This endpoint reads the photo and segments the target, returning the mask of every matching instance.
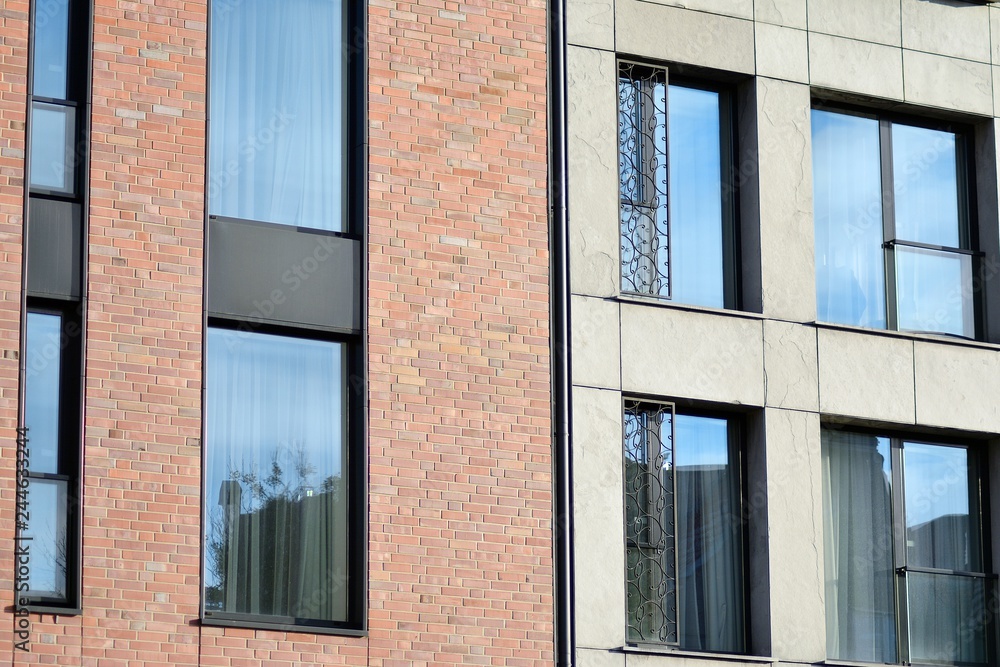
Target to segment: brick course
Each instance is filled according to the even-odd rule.
[[[553,645],[546,169],[546,15],[542,0],[458,2],[370,2],[368,34],[370,108],[368,364],[369,436],[369,636],[361,638],[200,626],[197,622],[200,590],[201,387],[207,3],[203,0],[95,0],[90,228],[87,324],[83,616],[33,616],[32,654],[15,654],[16,662],[134,667],[160,665],[551,665]],[[0,290],[0,334],[6,351],[17,346],[25,95],[27,2],[7,2],[0,12]],[[0,358],[0,490],[6,509],[0,516],[0,539],[12,544],[16,361]],[[7,550],[0,559],[0,604],[9,607],[13,563]],[[0,632],[0,662],[12,655],[9,614]]]

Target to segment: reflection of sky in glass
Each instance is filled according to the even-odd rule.
[[[29,526],[24,536],[33,538],[28,542],[30,561],[29,586],[33,594],[54,597],[64,597],[66,590],[66,527],[67,483],[62,481],[31,479],[29,487],[28,505],[30,517]]]
[[[73,108],[34,102],[31,119],[31,185],[64,192],[71,190],[71,170],[67,169],[68,128],[71,127]]]
[[[724,466],[729,465],[728,422],[724,419],[685,415],[675,415],[675,434],[677,445],[674,458],[678,468],[694,466]]]
[[[719,93],[671,85],[668,93],[669,137],[671,257],[672,263],[672,298],[678,302],[724,308],[722,240],[722,197]]]
[[[34,47],[33,95],[58,99],[66,99],[67,95],[66,83],[67,77],[68,32],[69,18],[68,0],[44,0],[36,3],[33,25],[35,42]]]
[[[818,320],[880,328],[886,327],[885,302],[879,130],[877,121],[850,115],[813,110],[812,119],[815,232],[817,278]]]
[[[207,501],[210,507],[217,503],[221,484],[233,470],[244,475],[255,471],[265,478],[272,473],[272,462],[276,460],[282,470],[280,485],[291,490],[319,489],[326,478],[341,475],[346,452],[343,448],[343,345],[336,343],[214,329],[209,329],[207,346],[207,424],[209,461]],[[243,497],[245,510],[253,509],[245,487]]]
[[[973,338],[975,333],[973,295],[971,291],[972,281],[972,256],[896,245],[898,328],[903,330],[945,333]]]
[[[57,315],[29,313],[27,319],[25,409],[25,425],[28,429],[30,464],[31,472],[54,474],[58,472],[57,463],[59,419],[60,350],[61,318]]]
[[[892,125],[892,140],[896,239],[953,247],[960,246],[959,232],[956,147],[953,133],[896,124]]]
[[[211,214],[321,229],[342,230],[343,114],[342,2],[335,0],[241,0],[241,2],[213,2],[211,40],[211,98],[213,124],[210,136],[209,206]]]
[[[966,448],[904,443],[904,454],[906,523],[909,528],[946,515],[969,515],[968,461]]]

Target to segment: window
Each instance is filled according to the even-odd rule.
[[[624,482],[626,555],[627,642],[671,645],[688,650],[741,653],[745,651],[744,528],[741,516],[741,459],[739,450],[740,428],[735,419],[697,413],[676,414],[672,405],[626,400],[624,411]]]
[[[79,441],[80,416],[79,407],[80,370],[74,343],[81,333],[78,325],[61,310],[36,308],[28,311],[26,326],[26,371],[24,387],[25,423],[29,456],[28,475],[28,522],[23,532],[30,549],[29,599],[36,605],[59,607],[76,606],[77,527],[75,499],[78,493]]]
[[[994,610],[995,580],[989,572],[980,489],[985,487],[979,450],[966,446],[927,443],[873,434],[826,429],[823,433],[824,518],[828,655],[834,659],[880,663],[984,664],[993,660],[993,632],[990,608]]]
[[[972,281],[979,254],[972,248],[967,178],[968,138],[964,133],[871,115],[813,109],[812,119],[818,318],[823,321],[869,327],[946,334],[970,338],[977,337],[977,292]]]
[[[335,231],[346,231],[344,191],[345,167],[347,32],[346,3],[339,0],[215,0],[212,4],[211,104],[212,112],[209,153],[210,173],[208,199],[210,215]]]
[[[347,622],[348,484],[345,345],[337,342],[210,328],[207,345],[207,432],[208,436],[205,610],[233,615],[251,615],[287,622]]]
[[[621,61],[619,68],[618,115],[622,291],[689,304],[722,308],[738,308],[736,284],[733,132],[731,117],[731,96],[727,90],[686,83],[668,83],[668,70]]]

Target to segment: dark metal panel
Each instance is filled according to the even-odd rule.
[[[27,251],[28,255],[26,287],[29,296],[34,296],[76,300],[81,298],[82,230],[82,207],[79,203],[59,200],[30,197],[27,229]]]
[[[209,316],[240,319],[250,325],[266,323],[300,326],[351,333],[361,332],[360,291],[361,241],[322,231],[221,218],[211,218],[209,222],[209,252],[207,288],[207,307]]]

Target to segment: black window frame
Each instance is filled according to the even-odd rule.
[[[31,298],[25,312],[25,332],[28,315],[35,314],[60,317],[60,358],[57,473],[38,473],[27,470],[26,479],[61,481],[67,483],[66,530],[66,598],[26,595],[29,610],[40,613],[69,614],[81,614],[82,549],[81,500],[83,491],[81,469],[83,454],[83,393],[82,320],[79,303]],[[31,363],[31,351],[25,341],[26,366]],[[29,429],[26,434],[29,453],[31,444],[31,434]]]
[[[987,254],[980,249],[976,173],[976,145],[974,128],[966,123],[935,119],[912,114],[868,108],[853,104],[814,99],[809,112],[822,111],[858,117],[878,122],[881,190],[882,243],[886,317],[886,331],[944,336],[952,339],[986,341],[984,281],[976,279],[983,274],[983,260]],[[951,133],[956,136],[956,185],[959,208],[959,247],[940,246],[897,238],[895,226],[895,196],[892,143],[892,125],[900,125]],[[895,247],[912,248],[970,256],[972,260],[972,299],[974,323],[974,338],[941,332],[898,329],[898,315]]]
[[[616,60],[616,126],[618,139],[616,147],[618,182],[619,292],[625,296],[700,307],[673,299],[670,266],[672,261],[671,216],[669,165],[670,150],[669,139],[669,117],[670,109],[669,88],[673,85],[719,94],[720,147],[722,184],[721,182],[723,293],[725,310],[743,310],[745,306],[743,297],[741,239],[740,186],[738,158],[739,148],[739,118],[736,85],[710,75],[700,75],[697,68],[658,62],[619,55]],[[626,288],[623,234],[621,229],[622,209],[625,205],[642,205],[628,201],[624,195],[625,187],[621,180],[622,149],[621,100],[620,92],[623,79],[629,78],[625,68],[648,77],[661,72],[664,88],[665,144],[662,157],[667,173],[666,209],[668,242],[667,249],[668,294],[663,294]]]
[[[311,322],[270,318],[259,311],[236,313],[212,308],[213,295],[218,301],[226,291],[243,289],[236,276],[218,276],[218,280],[207,280],[203,310],[203,340],[207,340],[208,328],[227,329],[287,337],[343,343],[346,347],[346,382],[343,389],[346,400],[348,512],[348,621],[340,623],[294,618],[206,611],[205,606],[205,586],[202,580],[199,592],[199,621],[201,625],[302,633],[362,637],[368,635],[368,507],[367,338],[366,334],[367,272],[368,163],[367,82],[367,3],[344,0],[346,21],[342,48],[345,83],[344,132],[344,180],[337,187],[344,187],[343,232],[213,215],[205,207],[205,232],[204,274],[208,279],[215,249],[212,244],[225,238],[219,232],[225,224],[235,224],[244,228],[264,228],[293,241],[292,234],[350,242],[360,248],[354,284],[325,286],[329,289],[352,290],[356,304],[353,327],[340,322]],[[206,559],[205,530],[207,496],[207,448],[203,446],[200,550],[202,575]],[[202,364],[202,443],[206,442],[206,364]],[[254,248],[253,252],[283,253],[281,244]],[[290,267],[304,258],[285,251],[282,257]],[[210,0],[208,15],[209,55],[211,50],[211,4],[221,0]],[[211,172],[206,168],[205,193],[210,191]],[[294,286],[284,294],[289,299],[295,298]],[[298,293],[300,298],[310,296],[305,288]],[[211,108],[211,84],[208,80],[209,104]],[[213,131],[209,120],[208,133]]]
[[[741,649],[736,651],[709,650],[682,646],[680,638],[680,611],[675,609],[677,641],[635,640],[628,637],[630,624],[628,604],[629,588],[629,568],[626,555],[625,586],[626,607],[624,620],[626,640],[625,646],[658,650],[705,653],[736,656],[749,655],[752,639],[750,586],[750,523],[748,491],[748,466],[746,449],[748,442],[748,423],[744,413],[694,405],[687,401],[625,393],[622,397],[622,448],[627,447],[625,416],[638,411],[669,411],[673,420],[679,415],[723,420],[727,423],[728,453],[736,476],[735,483],[737,487],[735,497],[739,505],[734,516],[738,516],[740,525],[740,556],[736,565],[740,568],[743,628]],[[679,555],[676,547],[678,518],[676,495],[676,480],[671,493],[674,528],[674,594],[676,598],[679,584]],[[624,531],[624,550],[638,545],[630,542],[627,512],[627,475],[623,458],[622,483],[623,495],[622,516]],[[672,422],[671,455],[677,445],[675,437],[677,427]]]
[[[894,609],[896,630],[897,662],[887,664],[902,665],[924,664],[960,667],[982,667],[995,664],[998,656],[1000,622],[988,608],[990,600],[1000,600],[1000,578],[993,565],[992,522],[990,499],[990,468],[988,452],[984,442],[962,437],[929,437],[927,433],[908,432],[864,426],[845,425],[823,422],[822,432],[842,432],[883,438],[889,441],[891,481],[891,533],[889,541],[892,547]],[[908,551],[906,525],[905,471],[903,457],[905,444],[965,449],[968,454],[968,483],[970,494],[976,494],[977,498],[970,497],[970,516],[974,504],[977,511],[977,520],[970,529],[975,531],[980,543],[979,556],[983,572],[974,572],[916,566],[907,564]],[[985,631],[987,659],[984,663],[923,661],[911,662],[910,655],[907,590],[905,577],[908,573],[972,577],[987,580],[986,622]]]

